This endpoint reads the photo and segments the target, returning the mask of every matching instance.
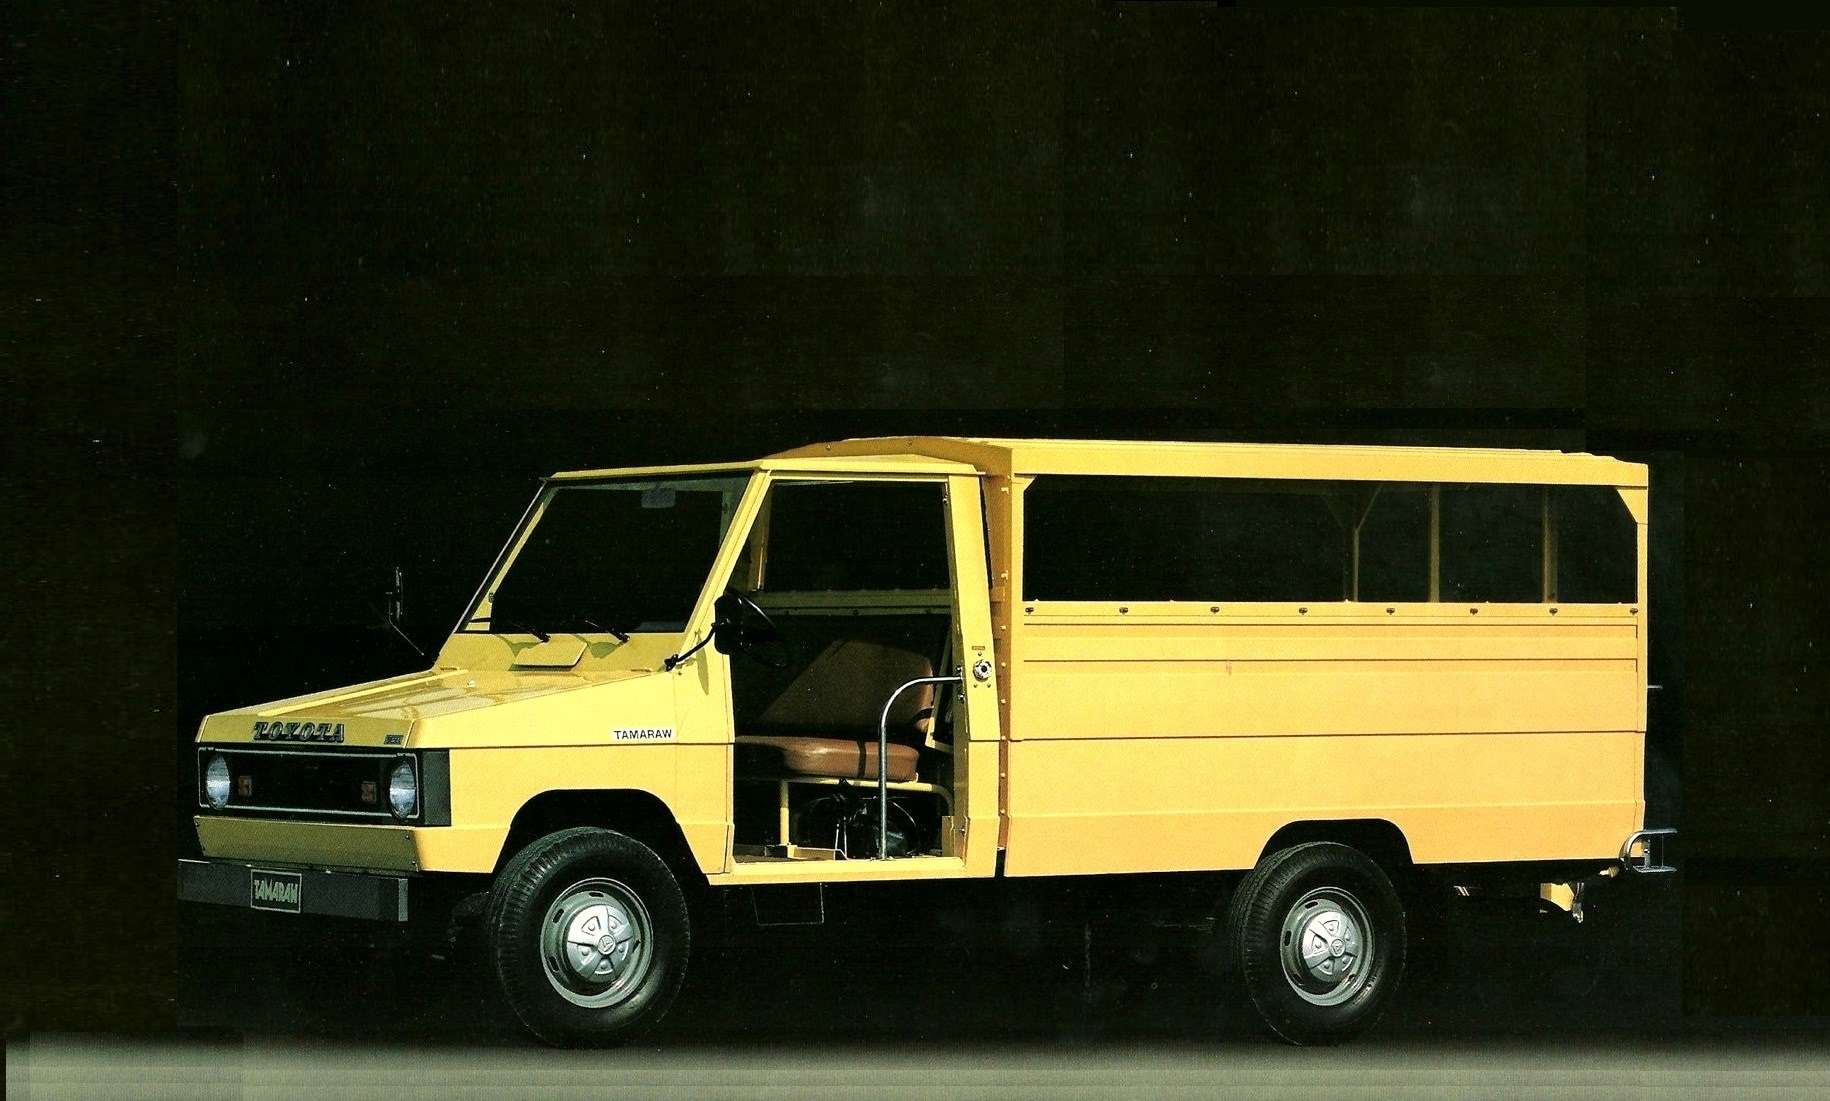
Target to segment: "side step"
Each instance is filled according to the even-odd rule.
[[[1678,831],[1674,828],[1640,829],[1630,835],[1622,847],[1620,859],[1623,866],[1632,872],[1645,874],[1672,873],[1678,870],[1664,859],[1667,838],[1675,837]],[[1640,852],[1632,852],[1637,845]]]
[[[799,925],[821,925],[825,922],[824,884],[817,883],[758,886],[749,888],[753,919],[758,927],[769,927]]]

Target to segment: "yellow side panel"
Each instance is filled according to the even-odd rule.
[[[1097,609],[1026,604],[1011,695],[1006,871],[1016,875],[1243,868],[1253,865],[1271,834],[1288,823],[1316,819],[1379,818],[1399,826],[1418,863],[1612,857],[1643,816],[1644,676],[1639,622],[1626,612],[1569,609],[1564,617],[1493,614],[1476,624],[1465,606],[1388,617],[1382,609],[1217,615],[1212,620],[1148,605]]]
[[[532,798],[551,790],[634,790],[651,794],[667,806],[679,824],[701,870],[710,873],[724,870],[729,744],[624,744],[595,746],[461,750],[451,753],[451,796],[454,818],[479,831],[497,831],[494,847],[454,844],[445,854],[464,863],[437,867],[427,864],[427,870],[490,872],[516,812]]]
[[[676,756],[676,783],[670,805],[700,870],[708,875],[728,870],[731,837],[732,765],[732,747],[728,744],[681,746]]]
[[[1643,730],[1643,677],[1638,622],[1494,620],[1475,624],[1432,619],[1298,618],[1195,623],[1170,615],[1115,622],[1116,616],[1066,614],[1023,621],[1020,673],[1010,684],[1012,740],[1292,734],[1405,734],[1478,732]]]
[[[673,685],[676,720],[682,740],[676,759],[675,792],[669,801],[699,868],[709,875],[729,869],[733,818],[732,704],[730,697],[729,657],[708,646],[668,676]]]
[[[1192,663],[1114,671],[1087,664],[1034,668],[1019,695],[1011,732],[1017,740],[1074,739],[1115,732],[1134,737],[1213,736],[1382,732],[1429,733],[1534,730],[1617,730],[1634,724],[1635,662],[1623,659],[1594,662],[1574,672],[1536,661],[1324,663],[1240,660],[1216,671]]]
[[[1402,829],[1417,863],[1611,857],[1639,822],[1641,736],[1639,732],[1570,734],[1380,735],[1068,740],[1016,743],[1011,746],[1011,805],[1006,871],[1014,875],[1250,868],[1271,835],[1291,821],[1380,817]]]
[[[960,691],[963,709],[957,716],[965,737],[954,737],[954,785],[956,825],[965,827],[965,834],[951,839],[965,856],[968,873],[978,876],[994,875],[997,866],[999,814],[1000,686],[1005,679],[997,665],[997,653],[990,606],[985,594],[994,587],[986,572],[985,526],[980,507],[980,486],[976,478],[954,477],[947,483],[948,533],[952,544],[957,598],[955,613],[959,649],[955,662],[964,679]],[[972,670],[981,660],[987,663],[991,675],[983,680]]]
[[[414,831],[420,869],[428,871],[492,872],[508,834],[508,827],[495,825],[425,828]]]
[[[450,762],[451,798],[455,818],[472,825],[497,825],[505,830],[525,802],[545,791],[629,788],[650,792],[665,802],[672,803],[678,745],[663,743],[615,745],[531,748],[469,749],[452,752]]]

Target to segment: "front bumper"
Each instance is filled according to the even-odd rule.
[[[309,914],[402,923],[408,921],[408,882],[407,877],[298,868],[285,869],[223,861],[180,859],[178,869],[178,896],[181,901],[209,903],[285,913]]]
[[[407,873],[430,872],[492,873],[508,832],[508,825],[445,827],[343,823],[202,815],[193,818],[203,856],[211,859],[265,866],[301,865],[352,870]]]

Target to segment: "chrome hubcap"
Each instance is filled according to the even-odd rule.
[[[582,1007],[599,1008],[624,1000],[639,986],[652,961],[652,923],[636,892],[616,880],[597,878],[580,882],[561,892],[546,912],[541,933],[542,962],[550,984],[565,999]]]
[[[1350,893],[1340,888],[1324,887],[1309,891],[1289,910],[1281,926],[1280,953],[1285,976],[1297,994],[1311,1004],[1327,1006],[1347,1001],[1364,987],[1374,949],[1371,926],[1363,908]]]

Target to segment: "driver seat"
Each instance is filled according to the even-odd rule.
[[[839,638],[830,643],[736,738],[736,767],[741,774],[800,775],[876,781],[878,777],[877,725],[885,702],[896,688],[913,679],[935,675],[930,658],[897,642],[863,638]],[[889,713],[888,781],[902,782],[916,779],[920,745],[933,725],[935,686],[923,685],[900,696]]]

